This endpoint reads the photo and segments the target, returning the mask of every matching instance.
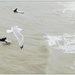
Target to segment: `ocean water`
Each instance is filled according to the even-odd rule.
[[[6,36],[10,41],[11,39],[11,44],[9,45],[3,45],[2,41],[1,43],[0,41],[0,74],[39,74],[64,73],[75,73],[75,36],[75,16],[74,14],[75,10],[74,8],[75,2],[62,2],[38,1],[0,1],[0,38],[4,37]],[[11,28],[12,26],[16,26],[16,25],[20,28],[24,29],[20,32],[23,34],[24,38],[24,48],[21,50],[18,44],[18,42],[16,38],[13,34],[14,33],[7,34],[6,31],[7,30]],[[15,13],[11,10],[16,8],[18,8],[18,10],[24,11],[24,14],[16,13]],[[74,9],[71,9],[72,8]]]

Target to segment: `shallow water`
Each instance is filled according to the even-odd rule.
[[[13,2],[8,1],[6,2],[0,2],[0,36],[1,38],[6,36],[8,39],[12,41],[13,42],[9,45],[2,45],[4,44],[0,43],[0,73],[7,74],[37,74],[54,73],[75,73],[75,56],[74,49],[75,43],[74,39],[75,35],[74,34],[75,32],[74,11],[70,12],[72,11],[68,8],[69,11],[67,11],[66,7],[68,3],[66,2],[49,2],[51,1],[44,2],[40,1],[42,2],[25,2],[11,1]],[[21,50],[19,46],[16,37],[12,34],[14,33],[7,34],[6,31],[8,29],[10,29],[10,27],[14,26],[17,25],[24,30],[21,31],[22,35],[23,33],[24,39],[24,48]],[[12,9],[16,8],[16,6],[19,10],[24,11],[24,14],[14,13],[13,14]],[[64,36],[66,32],[66,34],[68,35]],[[67,53],[64,51],[68,51]],[[65,39],[61,38],[64,37]],[[67,45],[67,46],[64,45],[68,44]],[[49,37],[46,36],[48,35]]]

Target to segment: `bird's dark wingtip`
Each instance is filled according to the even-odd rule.
[[[23,48],[23,44],[20,48],[22,49]]]

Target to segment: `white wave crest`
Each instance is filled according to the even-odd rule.
[[[56,36],[52,36],[48,35],[46,36],[47,40],[46,40],[48,45],[51,47],[55,48],[56,49],[60,49],[64,51],[64,53],[75,53],[75,34],[63,34],[65,35]]]

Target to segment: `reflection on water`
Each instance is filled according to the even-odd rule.
[[[75,73],[75,34],[64,34],[62,35],[55,35],[53,36],[49,35],[45,36],[46,40],[45,43],[47,43],[47,46],[50,53],[49,56],[48,61],[49,67],[48,65],[49,70],[46,72],[51,73],[48,71],[51,71],[52,69],[53,73]]]

